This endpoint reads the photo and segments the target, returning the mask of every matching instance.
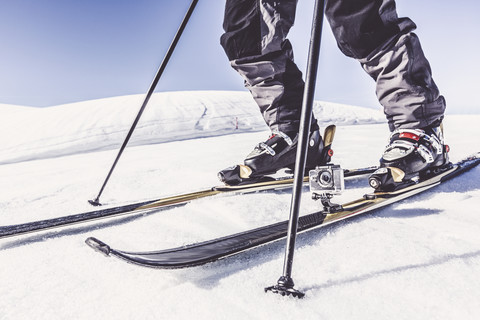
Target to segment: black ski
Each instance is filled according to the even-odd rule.
[[[287,188],[291,187],[293,180],[292,178],[280,178],[269,181],[246,184],[238,186],[219,186],[196,192],[189,193],[168,197],[145,201],[114,207],[49,219],[30,222],[21,224],[5,226],[0,226],[0,239],[3,238],[63,227],[76,224],[89,222],[102,219],[117,217],[122,215],[143,213],[152,210],[158,210],[171,207],[184,205],[192,200],[212,196],[221,193],[244,193]],[[377,167],[370,167],[345,171],[345,176],[349,177],[371,173],[375,171]],[[307,182],[308,178],[307,176],[304,181]]]
[[[287,233],[288,221],[281,222],[221,238],[176,248],[158,251],[146,252],[127,252],[115,249],[95,238],[91,237],[86,240],[87,244],[94,249],[108,256],[113,256],[135,264],[157,268],[180,268],[196,266],[217,260],[285,237]],[[416,184],[397,191],[366,194],[362,198],[342,205],[343,211],[332,213],[321,211],[299,217],[298,233],[330,224],[377,209],[430,189],[467,171],[480,163],[480,152],[447,168],[436,175]]]

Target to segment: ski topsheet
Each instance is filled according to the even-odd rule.
[[[254,192],[266,190],[282,189],[291,187],[293,182],[293,178],[282,178],[274,180],[247,184],[236,186],[219,186],[195,192],[182,194],[153,200],[144,201],[126,205],[102,209],[89,212],[75,214],[61,217],[6,226],[0,226],[0,239],[3,238],[54,229],[81,223],[85,223],[103,219],[116,217],[129,214],[136,214],[184,205],[193,200],[216,195],[220,193],[232,193],[237,194]],[[371,173],[375,171],[377,167],[370,167],[361,169],[345,170],[345,176],[349,177]],[[308,182],[308,177],[306,177],[304,182]]]
[[[288,221],[283,221],[274,224],[212,240],[171,249],[147,252],[127,252],[115,249],[95,238],[91,237],[86,240],[87,244],[94,249],[108,256],[114,256],[132,263],[144,266],[159,268],[181,268],[199,265],[210,262],[286,237],[288,228]],[[434,187],[445,181],[449,180],[472,168],[480,163],[480,152],[475,155],[461,161],[435,176],[416,184],[397,191],[366,194],[362,198],[342,205],[344,210],[330,214],[322,210],[318,212],[299,217],[298,232],[304,231],[324,226],[383,207]]]

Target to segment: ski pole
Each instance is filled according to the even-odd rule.
[[[325,0],[316,0],[315,4],[307,66],[305,86],[302,105],[299,134],[299,144],[297,148],[295,167],[293,191],[291,203],[290,214],[283,272],[276,285],[265,288],[265,292],[269,291],[283,295],[291,295],[295,297],[302,298],[305,294],[293,288],[294,284],[292,277],[292,269],[299,214],[304,173],[308,148],[308,139],[310,130],[317,73],[320,49],[324,10],[325,10]]]
[[[141,116],[149,101],[163,73],[186,26],[193,12],[198,0],[192,0],[187,12],[184,17],[182,22],[165,56],[147,93],[143,103],[127,135],[122,145],[110,170],[96,198],[92,200],[88,200],[89,203],[95,206],[101,206],[99,199],[111,175],[119,160],[139,121]]]

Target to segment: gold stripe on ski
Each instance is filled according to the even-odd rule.
[[[281,188],[290,187],[293,183],[293,177],[291,178],[287,178],[261,182],[242,185],[231,186],[227,185],[212,188],[215,190],[223,191],[248,190],[262,190],[263,187],[269,189],[273,185],[277,185]],[[308,183],[310,177],[305,176],[303,180],[304,183]]]
[[[210,190],[205,190],[191,193],[174,196],[164,198],[157,201],[140,207],[134,210],[142,210],[178,204],[205,197],[213,196],[222,192],[222,191],[215,190],[209,189]]]
[[[392,192],[381,192],[368,194],[364,196],[364,198],[352,201],[343,205],[344,210],[340,212],[330,214],[326,214],[323,225],[347,218],[353,216],[382,207],[417,194],[434,187],[440,183],[442,178],[447,175],[458,169],[458,165],[432,178],[417,184]]]
[[[284,189],[292,186],[293,182],[293,178],[285,178],[287,179],[262,182],[236,186],[221,186],[210,189],[179,195],[164,198],[154,202],[135,209],[135,211],[139,210],[143,210],[167,206],[184,203],[197,199],[213,196],[221,193],[252,192],[274,189],[271,187],[276,185],[275,189]],[[304,177],[304,182],[308,183],[308,177]]]

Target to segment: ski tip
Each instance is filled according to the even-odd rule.
[[[93,237],[90,237],[85,240],[85,243],[90,247],[96,251],[101,253],[105,255],[105,256],[109,256],[111,251],[111,249],[108,245],[97,239]]]
[[[101,206],[102,204],[100,203],[98,197],[97,199],[89,200],[88,201],[91,205],[96,206]]]

